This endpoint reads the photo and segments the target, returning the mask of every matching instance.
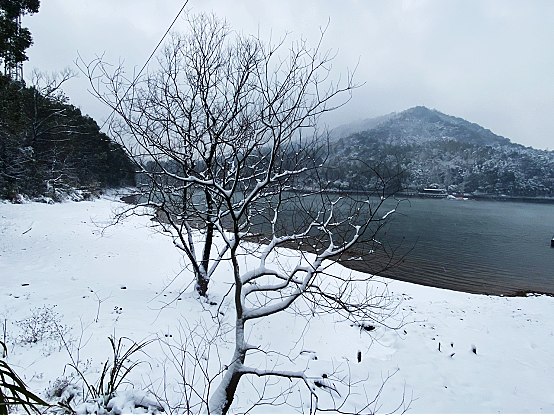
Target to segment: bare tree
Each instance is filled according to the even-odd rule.
[[[260,351],[258,346],[247,344],[244,328],[248,323],[298,306],[301,299],[305,302],[298,313],[337,313],[352,321],[383,321],[395,309],[388,296],[371,288],[371,274],[358,278],[328,274],[328,266],[343,256],[348,256],[363,239],[367,253],[382,245],[377,237],[388,215],[381,212],[388,180],[375,173],[373,194],[347,196],[326,192],[325,163],[329,147],[327,135],[318,130],[318,119],[324,113],[346,103],[355,87],[351,73],[336,83],[330,79],[333,54],[321,50],[324,29],[318,44],[313,49],[302,39],[285,48],[286,39],[276,44],[266,43],[255,37],[236,34],[224,23],[210,14],[189,18],[189,32],[185,35],[174,35],[159,58],[157,67],[135,80],[127,79],[122,66],[112,68],[99,58],[89,64],[81,63],[81,69],[89,78],[95,95],[112,108],[117,116],[110,123],[111,133],[124,145],[139,167],[140,196],[127,213],[142,213],[145,206],[155,209],[165,231],[171,233],[175,246],[183,251],[194,273],[197,294],[207,296],[210,279],[217,267],[224,262],[230,265],[233,283],[230,290],[236,315],[234,324],[235,348],[233,357],[221,370],[221,381],[206,403],[205,411],[222,415],[228,412],[241,378],[246,375],[282,377],[304,381],[312,396],[317,397],[315,385],[304,372],[251,367],[246,364],[248,355]],[[290,248],[296,249],[296,257],[291,258]],[[248,262],[240,261],[241,256],[248,256]],[[278,55],[286,48],[287,57]]]

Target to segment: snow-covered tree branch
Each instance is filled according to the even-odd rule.
[[[333,82],[330,77],[333,55],[323,50],[321,44],[325,30],[314,48],[304,40],[293,42],[286,51],[287,38],[276,44],[264,43],[260,38],[233,33],[227,24],[210,15],[189,17],[189,31],[183,35],[174,34],[158,60],[158,65],[136,80],[127,79],[122,66],[112,68],[100,58],[88,64],[80,62],[96,96],[113,109],[115,115],[110,124],[110,130],[138,165],[139,194],[129,213],[142,213],[144,207],[153,208],[165,232],[171,234],[176,247],[182,251],[194,274],[196,294],[207,298],[212,273],[224,262],[231,266],[235,343],[233,358],[222,368],[220,384],[211,395],[204,411],[219,414],[228,413],[242,376],[297,378],[304,381],[312,395],[316,391],[303,370],[262,369],[247,365],[248,354],[261,351],[246,341],[245,328],[249,323],[288,310],[303,302],[313,314],[332,312],[354,322],[365,320],[382,321],[396,310],[386,293],[375,291],[371,284],[372,274],[361,280],[329,273],[329,266],[359,247],[369,253],[380,244],[377,238],[390,213],[383,215],[381,208],[389,196],[385,193],[388,179],[375,172],[375,190],[363,194],[341,195],[327,192],[325,161],[328,155],[328,136],[319,129],[319,116],[346,103],[355,87],[352,72],[342,82]],[[256,267],[247,267],[239,260],[245,253],[256,258]]]

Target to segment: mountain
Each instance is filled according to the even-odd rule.
[[[450,116],[433,109],[429,109],[423,106],[418,106],[399,113],[391,113],[387,115],[355,122],[335,128],[331,133],[332,137],[345,137],[351,134],[366,131],[372,131],[372,136],[377,137],[382,141],[394,145],[410,145],[433,141],[445,141],[452,140],[479,145],[487,145],[492,146],[510,144],[510,140],[504,137],[496,135],[489,130],[461,118]]]
[[[409,188],[419,190],[430,187],[443,188],[452,193],[503,195],[518,197],[554,197],[554,152],[535,149],[517,144],[474,123],[420,106],[398,113],[394,113],[348,126],[341,126],[333,131],[331,166],[328,179],[341,189],[369,189],[375,169],[380,175],[397,175],[392,183],[397,188]]]

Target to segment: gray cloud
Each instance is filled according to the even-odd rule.
[[[506,0],[302,0],[261,1],[190,0],[188,8],[192,13],[212,11],[229,22],[234,29],[246,33],[259,33],[262,38],[281,38],[287,31],[291,40],[303,36],[313,43],[317,41],[320,28],[330,22],[323,45],[338,52],[334,67],[336,74],[358,66],[356,78],[363,86],[356,91],[351,102],[326,120],[331,126],[422,105],[468,119],[516,142],[540,148],[554,147],[551,133],[554,129],[554,30],[551,21],[554,10],[554,3],[547,0],[510,1]],[[87,61],[104,52],[107,60],[116,63],[123,58],[129,71],[142,66],[182,5],[180,0],[153,1],[139,0],[51,0],[42,2],[40,12],[23,20],[31,30],[35,43],[29,51],[30,61],[24,65],[27,77],[34,67],[54,72],[74,63],[78,51]],[[74,104],[100,121],[110,113],[88,94],[86,80],[82,77],[69,82],[65,89]],[[186,26],[181,18],[175,27],[178,31]]]

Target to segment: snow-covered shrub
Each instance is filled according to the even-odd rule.
[[[21,332],[18,336],[16,342],[23,344],[35,344],[42,341],[52,340],[58,342],[62,347],[62,338],[68,334],[71,328],[60,323],[63,316],[54,311],[55,306],[45,306],[33,309],[30,317],[20,320],[14,323],[21,328]]]
[[[34,198],[35,203],[36,202],[50,204],[50,205],[55,203],[55,202],[52,198],[45,196],[41,196]]]
[[[30,200],[27,196],[17,193],[12,199],[12,203],[15,204],[25,204],[30,202]]]
[[[128,338],[124,337],[120,338],[116,341],[114,337],[110,336],[109,339],[113,354],[112,361],[106,360],[101,373],[100,377],[96,383],[89,383],[81,370],[73,364],[69,364],[79,375],[86,387],[88,391],[82,411],[89,413],[93,412],[98,414],[105,413],[101,410],[109,411],[110,402],[116,395],[118,389],[122,383],[127,381],[127,377],[134,368],[142,362],[137,362],[131,361],[130,357],[153,341],[144,341],[138,344]],[[131,341],[132,345],[124,351],[124,340]],[[100,405],[100,411],[96,408]]]
[[[78,414],[112,414],[116,415],[121,414],[136,414],[140,413],[157,414],[164,411],[163,407],[153,398],[146,393],[140,390],[128,390],[115,394],[105,405],[101,398],[81,403],[73,409]]]
[[[71,401],[76,397],[80,395],[81,389],[76,384],[72,382],[71,378],[65,376],[57,378],[53,383],[50,382],[46,392],[46,398],[51,402],[57,403],[62,409],[69,413],[75,413],[71,407]]]

